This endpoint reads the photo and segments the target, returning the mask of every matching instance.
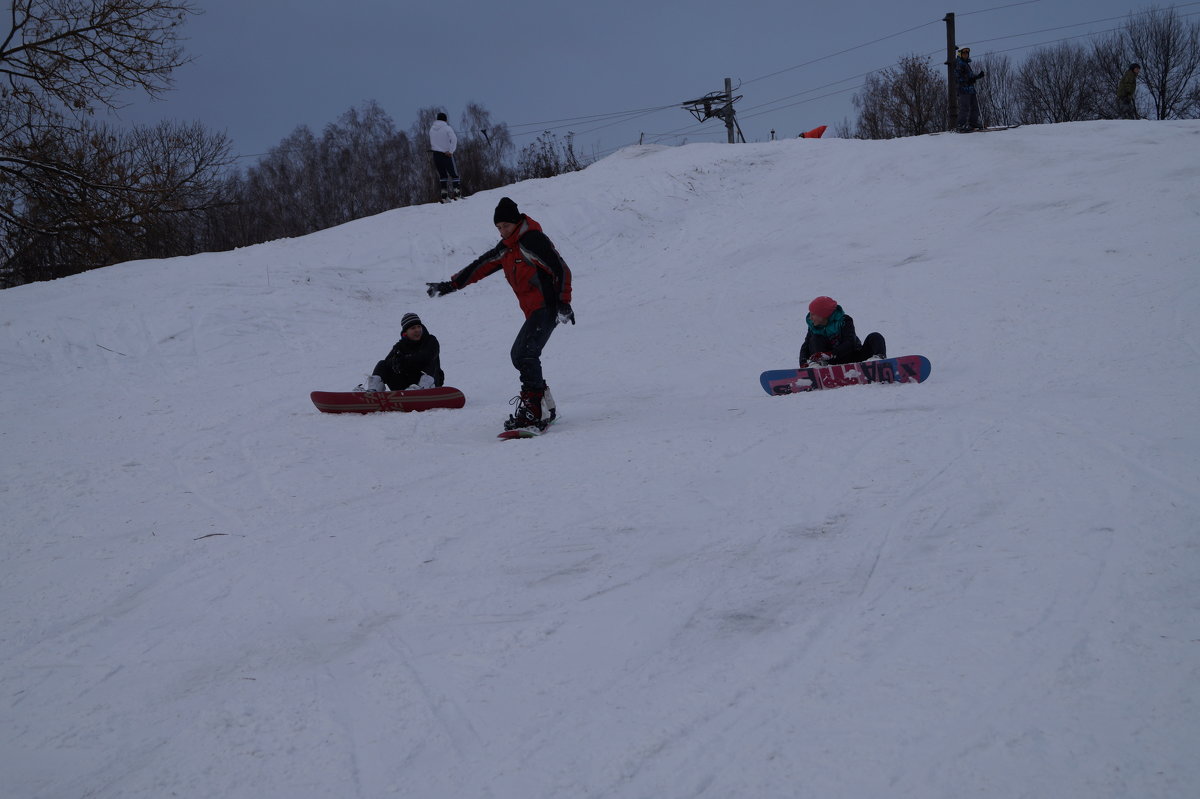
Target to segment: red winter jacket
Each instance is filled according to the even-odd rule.
[[[500,241],[496,246],[451,277],[450,281],[456,290],[478,281],[501,269],[517,297],[521,308],[527,319],[537,309],[545,307],[556,314],[559,303],[571,303],[571,271],[539,224],[526,215],[522,215],[522,221],[510,236]]]

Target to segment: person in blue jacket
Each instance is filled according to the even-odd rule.
[[[955,65],[955,75],[957,87],[957,132],[964,133],[984,128],[981,121],[975,82],[985,76],[983,69],[977,73],[973,72],[970,60],[970,47],[963,47],[958,50]]]

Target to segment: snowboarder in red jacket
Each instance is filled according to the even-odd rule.
[[[521,212],[513,200],[504,196],[496,207],[493,221],[501,237],[499,243],[446,281],[427,284],[429,297],[438,297],[461,289],[502,269],[526,318],[511,348],[511,361],[520,374],[521,388],[519,397],[513,399],[518,407],[504,424],[505,430],[533,427],[543,431],[555,419],[556,411],[554,400],[543,377],[540,356],[556,325],[576,322],[570,301],[572,297],[571,271],[539,224]]]

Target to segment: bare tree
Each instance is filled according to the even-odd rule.
[[[455,160],[467,190],[471,193],[510,184],[516,179],[512,168],[507,165],[514,147],[507,125],[493,122],[489,111],[475,103],[469,103],[461,116],[458,131],[460,141]]]
[[[213,198],[208,182],[229,159],[229,145],[224,136],[210,136],[197,127],[165,126],[127,137],[90,121],[97,107],[117,108],[117,96],[125,90],[142,90],[155,97],[170,88],[172,71],[187,61],[178,43],[179,30],[188,15],[194,13],[193,0],[11,0],[10,29],[0,41],[0,223],[3,236],[0,284],[13,284],[18,260],[35,239],[42,252],[74,253],[88,238],[114,244],[147,232],[146,219],[196,210]],[[97,246],[88,260],[64,266],[65,273],[104,264],[124,252],[119,246]],[[165,141],[179,146],[181,160],[166,151],[154,143]],[[63,237],[62,247],[47,246],[47,240]]]
[[[55,104],[74,112],[89,113],[98,106],[115,107],[114,99],[120,91],[139,88],[156,97],[170,87],[173,70],[187,61],[178,42],[178,30],[188,14],[196,13],[193,0],[12,0],[11,29],[0,48],[0,72],[9,81],[9,90],[24,104],[37,109],[40,116],[51,116],[59,110]]]
[[[1117,86],[1133,58],[1128,48],[1123,34],[1118,33],[1093,41],[1089,55],[1089,66],[1087,80],[1089,94],[1096,116],[1103,119],[1117,119],[1121,117],[1116,98]]]
[[[64,276],[128,259],[166,255],[195,244],[199,210],[219,204],[220,174],[227,164],[229,145],[223,136],[210,136],[200,125],[163,122],[155,127],[124,131],[86,122],[73,129],[64,128],[40,141],[26,156],[40,165],[37,180],[19,183],[26,191],[19,204],[19,224],[4,223],[4,281],[9,285]]]
[[[857,138],[880,139],[926,134],[943,129],[946,116],[946,100],[945,81],[932,66],[928,56],[909,55],[902,58],[896,67],[880,70],[868,76],[862,91],[854,95],[852,102],[860,110],[856,133]]]
[[[1021,123],[1053,123],[1094,119],[1098,117],[1088,88],[1090,64],[1086,50],[1081,46],[1065,42],[1037,50],[1023,63],[1017,74],[1016,87],[1021,106]]]
[[[1122,31],[1133,60],[1142,66],[1140,81],[1150,96],[1157,119],[1194,118],[1200,111],[1196,101],[1200,76],[1200,23],[1185,24],[1173,7],[1164,10],[1156,8],[1137,16],[1130,15]]]
[[[240,199],[247,212],[256,216],[255,240],[262,241],[303,235],[328,226],[329,215],[322,204],[322,189],[317,165],[319,161],[319,143],[310,129],[302,124],[269,151],[256,165],[247,170],[245,192]]]
[[[409,152],[407,136],[398,132],[392,119],[373,99],[360,108],[351,108],[323,132],[319,148],[322,194],[322,201],[328,206],[327,221],[336,224],[374,214],[406,204],[407,196],[402,181],[402,175]]]
[[[1007,55],[995,54],[981,58],[978,67],[987,74],[985,82],[977,83],[980,111],[984,124],[988,126],[998,126],[1020,124],[1020,102],[1017,87],[1017,81],[1011,61]]]

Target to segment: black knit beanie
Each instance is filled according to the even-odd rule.
[[[402,333],[406,332],[411,327],[415,325],[423,325],[422,321],[416,313],[410,313],[405,314],[402,318]]]
[[[509,198],[505,197],[501,199],[496,207],[493,220],[494,224],[502,222],[507,222],[515,224],[520,224],[523,215],[519,212],[517,204]]]

